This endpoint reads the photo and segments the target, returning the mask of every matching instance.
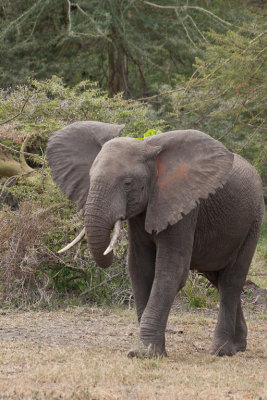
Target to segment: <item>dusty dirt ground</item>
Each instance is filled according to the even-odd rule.
[[[249,331],[247,351],[230,358],[226,357],[221,358],[209,355],[208,352],[216,322],[217,312],[207,310],[186,312],[174,307],[170,317],[166,337],[168,358],[149,360],[127,359],[126,353],[138,340],[138,327],[134,310],[94,308],[88,306],[50,312],[44,311],[0,311],[0,399],[32,399],[116,400],[133,399],[139,400],[156,399],[164,400],[203,399],[267,399],[267,354],[266,317],[262,311],[246,313]]]

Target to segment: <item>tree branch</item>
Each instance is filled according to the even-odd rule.
[[[187,28],[186,25],[185,25],[183,20],[181,18],[181,23],[185,31],[186,35],[187,36],[189,40],[196,49],[197,47],[197,45],[196,44],[191,37]]]
[[[80,12],[88,17],[88,13],[87,13],[81,8],[79,4],[75,3],[72,3],[71,5],[76,7]]]
[[[44,1],[42,0],[40,0],[36,3],[22,14],[8,25],[6,29],[3,32],[1,36],[0,34],[0,38],[3,38],[8,31],[22,19],[29,14],[30,14],[30,12],[36,8],[38,8],[36,7]]]
[[[119,273],[118,273],[107,279],[103,281],[99,284],[93,287],[86,290],[79,295],[80,296],[82,296],[89,293],[98,288],[111,281],[116,277],[122,274],[121,273],[120,271]]]
[[[185,10],[188,9],[194,9],[207,14],[211,16],[219,21],[224,24],[231,26],[236,26],[224,20],[219,17],[215,14],[208,10],[201,7],[195,6],[183,6],[180,8]]]
[[[2,121],[0,121],[0,125],[3,125],[13,120],[23,113],[23,112],[25,108],[27,103],[28,103],[31,96],[29,89],[31,87],[34,74],[32,74],[30,78],[29,85],[28,83],[27,94],[28,92],[26,99],[25,99],[23,104],[19,112],[16,114],[14,116]]]
[[[1,143],[0,144],[1,147],[18,154],[21,154],[36,157],[34,158],[39,158],[43,163],[43,158],[36,154],[14,149]],[[21,148],[22,150],[23,146],[23,144]],[[27,139],[26,137],[25,141]]]
[[[129,100],[129,102],[141,101],[145,101],[153,99],[164,95],[169,94],[176,92],[185,90],[185,87],[182,88],[174,89],[167,91],[156,94],[151,96],[140,98],[133,100]]]
[[[208,41],[207,40],[201,31],[198,27],[193,18],[188,14],[184,19],[184,20],[189,19],[192,23],[195,28],[199,33],[200,35],[207,44]]]
[[[71,4],[70,0],[65,0],[67,1],[68,11],[68,20],[69,18],[68,32],[71,33],[72,29],[71,13]]]
[[[182,10],[193,9],[207,14],[216,19],[222,23],[230,26],[234,26],[234,25],[222,19],[215,14],[208,10],[198,6],[179,6],[181,7],[173,6],[164,6],[153,3],[143,0],[143,3],[156,8],[165,9]]]
[[[0,125],[3,125],[13,120],[23,113],[24,110],[26,105],[28,102],[31,96],[31,94],[28,94],[28,95],[23,104],[19,112],[16,114],[14,116],[2,121],[0,121]]]

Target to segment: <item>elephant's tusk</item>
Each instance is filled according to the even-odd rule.
[[[106,255],[112,251],[118,239],[120,233],[121,225],[121,220],[117,220],[114,226],[112,239],[111,240],[109,245],[103,254],[104,255]]]
[[[76,244],[82,239],[85,234],[85,228],[83,228],[79,235],[70,243],[62,249],[57,252],[59,254],[63,253],[72,247]]]

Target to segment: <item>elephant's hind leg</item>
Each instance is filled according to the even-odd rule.
[[[234,342],[236,349],[237,353],[239,351],[244,351],[246,350],[247,342],[247,327],[246,323],[241,304],[241,300],[239,300],[236,317],[235,335]]]
[[[241,305],[240,296],[252,258],[256,248],[259,234],[259,226],[255,224],[250,230],[237,256],[236,260],[228,265],[225,269],[218,272],[218,288],[220,296],[220,309],[211,352],[212,354],[216,354],[221,356],[225,355],[232,356],[238,351],[245,351],[246,347],[247,328]]]
[[[240,351],[244,351],[246,350],[247,338],[247,327],[242,308],[241,303],[241,302],[240,298],[237,306],[235,330],[234,343],[237,352]],[[206,278],[218,289],[218,272],[214,271],[216,272],[211,272],[205,273]]]

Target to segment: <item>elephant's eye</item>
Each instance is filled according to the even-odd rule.
[[[132,179],[126,179],[124,182],[125,189],[129,189],[131,185],[132,181]]]

